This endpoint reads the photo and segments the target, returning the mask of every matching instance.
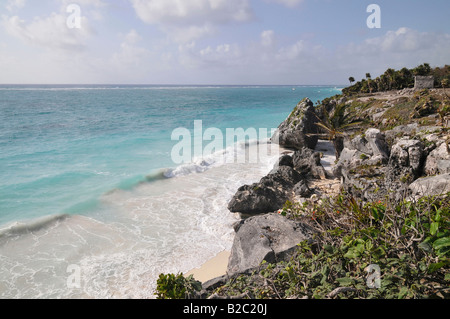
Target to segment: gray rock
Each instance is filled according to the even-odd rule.
[[[288,198],[284,192],[275,188],[268,186],[262,186],[258,183],[251,185],[245,185],[239,188],[237,192],[233,197],[228,206],[229,212],[251,215],[263,214],[275,211],[282,207]]]
[[[310,176],[314,178],[322,179],[326,179],[326,171],[321,163],[320,153],[304,147],[294,153],[293,158],[293,162],[294,168],[304,176]]]
[[[416,199],[423,196],[427,196],[440,195],[450,192],[450,174],[435,175],[437,176],[426,177],[418,179],[408,186],[411,191],[412,195],[411,196]]]
[[[408,192],[408,186],[422,174],[424,159],[425,155],[424,150],[424,146],[422,142],[418,140],[408,139],[401,139],[391,148],[391,154],[385,176],[385,188],[390,191],[396,200],[400,200],[404,193]]]
[[[276,262],[287,259],[299,243],[312,237],[312,231],[303,224],[295,222],[277,214],[267,214],[265,215],[252,217],[244,221],[236,234],[230,256],[227,272],[229,276],[249,270],[258,267],[262,261],[272,262]]]
[[[313,103],[309,98],[305,98],[296,106],[288,118],[283,122],[282,122],[273,136],[272,141],[284,147],[296,149],[307,147],[314,150],[318,140],[317,132],[318,134],[318,128],[316,124],[318,121]]]
[[[389,149],[384,136],[379,129],[371,128],[365,132],[365,138],[367,142],[367,147],[368,151],[367,153],[371,156],[380,157],[388,159],[389,157]]]
[[[272,170],[268,175],[264,177],[260,180],[260,184],[266,186],[270,186],[278,188],[282,187],[281,188],[286,191],[290,189],[297,183],[302,179],[302,175],[298,173],[295,169],[289,166],[279,166],[276,170]]]
[[[405,135],[413,135],[417,132],[419,128],[419,124],[417,123],[412,123],[410,124],[397,126],[390,130],[384,132],[387,140],[392,141],[392,145],[396,143]]]
[[[313,194],[313,190],[310,189],[306,181],[302,180],[295,185],[293,189],[294,194],[301,197],[305,197],[305,198],[309,197]]]
[[[293,167],[293,160],[292,156],[288,155],[282,155],[278,161],[277,165],[274,166],[277,168],[280,166],[286,166]]]
[[[260,182],[250,185],[245,185],[239,188],[237,192],[229,203],[228,208],[232,213],[239,213],[247,215],[252,215],[263,214],[275,211],[283,207],[283,206],[290,197],[293,186],[302,180],[302,176],[290,166],[281,166],[277,169],[261,179]]]
[[[410,168],[415,177],[420,176],[421,172],[422,165],[424,160],[424,147],[423,143],[419,140],[411,139],[401,139],[392,147],[391,151],[391,155],[389,161],[389,166],[394,167]]]
[[[426,160],[424,170],[427,175],[443,174],[450,173],[450,155],[449,151],[445,142],[443,142],[435,149],[429,154]]]
[[[370,165],[376,165],[387,164],[389,157],[389,149],[384,136],[379,129],[371,128],[365,132],[364,136],[359,135],[351,140],[346,140],[344,143],[344,148],[341,154],[338,162],[333,169],[333,174],[337,177],[341,177],[343,168],[348,171],[357,167],[363,164]]]

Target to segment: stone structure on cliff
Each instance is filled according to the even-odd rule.
[[[415,84],[414,88],[415,90],[430,89],[434,88],[434,76],[415,76]]]

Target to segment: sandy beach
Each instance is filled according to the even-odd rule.
[[[195,279],[203,283],[215,278],[225,275],[227,270],[228,262],[231,252],[227,251],[223,251],[213,258],[208,261],[199,268],[194,269],[190,271],[186,274],[186,277],[193,275]]]

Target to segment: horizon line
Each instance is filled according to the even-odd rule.
[[[349,84],[137,84],[115,83],[110,84],[106,83],[71,83],[73,84],[67,83],[0,83],[0,86],[24,86],[28,85],[33,86],[170,86],[191,87],[198,86],[202,87],[213,86],[217,87],[224,86],[283,86],[287,87],[304,86],[326,86],[345,87]]]

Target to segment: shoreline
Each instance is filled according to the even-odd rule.
[[[185,275],[186,278],[193,274],[194,279],[204,283],[217,278],[227,275],[228,262],[232,252],[228,250],[224,250],[204,263],[200,267],[189,270]],[[323,157],[321,159],[321,164],[323,165],[327,172],[331,172],[335,159],[334,146],[330,141],[324,140],[319,140],[318,144],[315,150],[323,153]],[[325,184],[326,188],[331,188],[335,181],[327,179],[321,182]],[[291,155],[293,151],[283,147],[280,147],[280,154],[287,154]],[[315,185],[322,189],[323,185]]]

